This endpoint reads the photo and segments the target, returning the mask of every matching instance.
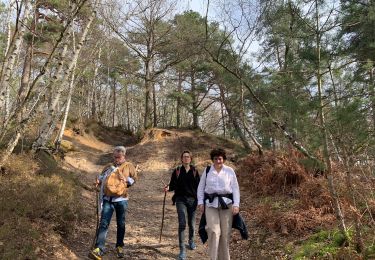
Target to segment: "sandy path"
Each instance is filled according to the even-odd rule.
[[[171,166],[168,162],[167,157],[167,147],[161,146],[158,152],[146,158],[141,154],[130,148],[128,154],[128,159],[134,163],[138,163],[142,170],[139,176],[139,180],[130,190],[129,208],[126,223],[125,246],[125,258],[130,259],[176,259],[179,252],[178,246],[177,227],[178,229],[176,209],[171,202],[171,193],[167,193],[163,235],[161,243],[159,245],[159,239],[162,211],[162,206],[164,194],[162,191],[162,181],[169,181],[170,171]],[[84,185],[90,186],[98,173],[110,157],[108,153],[112,147],[103,145],[98,149],[94,149],[74,139],[71,139],[76,146],[78,151],[68,154],[65,159],[68,164],[75,169],[81,180]],[[91,245],[95,230],[96,223],[95,208],[95,191],[84,190],[82,195],[84,200],[86,200],[84,211],[88,218],[88,222],[77,230],[75,237],[67,242],[69,247],[76,256],[76,259],[87,259],[87,254]],[[107,252],[103,259],[117,259],[114,252],[116,236],[116,231],[115,216],[113,216],[107,237]],[[196,242],[198,247],[195,251],[187,250],[187,259],[207,259],[206,248],[201,243],[197,235]],[[199,214],[197,214],[197,223],[199,223]]]

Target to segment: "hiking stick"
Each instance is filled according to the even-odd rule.
[[[159,243],[161,243],[162,234],[164,222],[165,208],[165,204],[167,191],[165,191],[164,194],[163,204],[162,215],[162,219],[160,232]]]
[[[100,198],[100,193],[97,187],[95,188],[96,194],[96,228],[95,235],[93,239],[92,245],[92,249],[96,248],[95,247],[96,242],[99,229],[100,221],[100,214],[101,208],[99,204],[101,203]]]

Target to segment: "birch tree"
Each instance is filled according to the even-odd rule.
[[[33,118],[34,118],[42,103],[40,100],[43,95],[45,95],[46,87],[41,87],[38,93],[34,99],[29,110],[28,109],[27,114],[16,126],[12,132],[12,136],[8,142],[7,142],[5,150],[2,153],[0,157],[0,166],[2,166],[8,158],[11,153],[12,153],[20,138],[24,133]],[[69,18],[66,22],[63,28],[61,29],[59,37],[56,39],[47,57],[43,63],[38,74],[34,78],[30,85],[30,90],[34,89],[34,88],[44,76],[49,69],[52,63],[52,60],[58,50],[58,48],[63,41],[67,31],[71,24],[73,20],[77,15],[80,11],[86,1],[82,0],[79,4],[71,6],[71,14]]]
[[[42,123],[40,134],[33,144],[31,148],[35,151],[45,146],[46,143],[49,139],[56,125],[53,123],[57,121],[53,119],[59,114],[56,110],[61,94],[64,89],[69,81],[69,77],[72,73],[73,69],[76,65],[79,55],[90,29],[91,25],[95,19],[96,11],[96,2],[91,7],[91,12],[87,22],[84,28],[81,36],[76,48],[73,50],[73,54],[69,63],[62,75],[57,74],[55,80],[50,83],[49,86],[50,90],[55,87],[57,88],[55,96],[54,96],[50,106],[45,110],[44,119]],[[55,86],[56,82],[60,82],[60,86]]]
[[[31,13],[31,6],[27,0],[21,2],[21,6],[17,13],[16,22],[16,28],[11,39],[9,38],[10,34],[8,34],[7,46],[4,61],[1,68],[0,75],[0,111],[4,112],[9,111],[9,104],[6,103],[9,89],[9,86],[16,60],[16,58],[20,52],[23,39],[24,34],[25,36],[26,29]],[[5,118],[5,115],[0,115],[0,122],[4,122]],[[19,15],[22,11],[22,16],[20,17]]]

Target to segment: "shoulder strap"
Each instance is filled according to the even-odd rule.
[[[208,165],[206,168],[205,174],[206,173],[205,185],[206,187],[207,175],[210,170],[211,166],[211,165]]]
[[[114,167],[112,163],[108,164],[103,168],[103,169],[100,174],[104,174],[108,169],[109,171],[109,168]]]
[[[190,166],[192,169],[193,174],[194,178],[196,177],[197,173],[196,167],[195,166],[191,164]]]
[[[205,170],[206,174],[206,179],[207,177],[207,175],[210,170],[211,166],[212,165],[208,165],[206,168],[206,172]]]
[[[176,177],[178,178],[179,177],[181,165],[178,165],[176,168]]]
[[[208,172],[210,171],[211,165],[208,165],[206,168],[205,172],[206,174],[205,183],[203,191],[204,190],[205,190],[207,179]],[[206,203],[206,199],[204,199],[204,206]]]

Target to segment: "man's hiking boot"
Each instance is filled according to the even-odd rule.
[[[119,246],[116,248],[117,256],[119,258],[124,258],[124,256],[123,247]]]
[[[188,248],[191,250],[195,250],[196,248],[196,243],[195,245],[194,241],[189,241],[188,244]]]
[[[96,248],[89,253],[89,258],[96,260],[101,260],[102,258],[102,253],[100,249],[101,248]]]

